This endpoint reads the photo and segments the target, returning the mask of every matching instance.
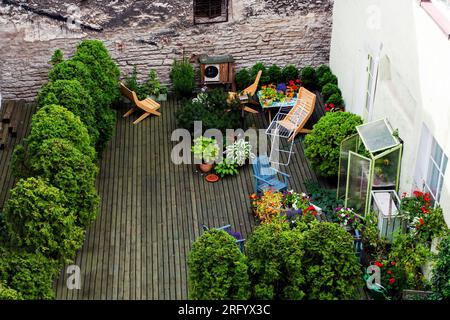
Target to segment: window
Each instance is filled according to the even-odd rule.
[[[228,22],[228,0],[194,0],[193,4],[194,10],[194,24],[216,23],[221,22]]]
[[[378,67],[378,63],[369,53],[368,57],[367,72],[368,81],[367,79],[366,94],[364,113],[365,120],[370,121],[372,117],[373,106],[374,102],[375,90],[377,78]]]
[[[449,21],[450,19],[450,0],[431,0],[431,1],[440,11],[440,12],[444,14]]]
[[[421,142],[419,149],[421,153],[417,162],[418,170],[416,170],[416,184],[424,189],[424,191],[429,192],[434,202],[439,203],[442,191],[443,183],[444,178],[448,161],[448,158],[440,146],[430,132],[428,128],[425,125],[423,128]]]
[[[421,6],[429,15],[442,30],[450,40],[450,0],[421,0],[420,3]]]

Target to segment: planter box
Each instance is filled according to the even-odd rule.
[[[379,234],[380,238],[385,238],[388,242],[392,242],[394,233],[399,230],[403,233],[405,230],[405,220],[403,216],[400,212],[400,200],[395,191],[391,190],[381,190],[377,191],[372,191],[372,209],[378,213],[378,224]]]
[[[412,290],[408,290],[404,289],[402,293],[402,300],[429,300],[429,299],[433,293],[434,292],[428,291]]]
[[[167,101],[167,94],[161,94],[158,96],[151,95],[147,97],[153,100],[158,102]]]

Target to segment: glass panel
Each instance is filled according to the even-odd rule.
[[[400,149],[397,149],[375,160],[374,170],[374,174],[373,187],[389,187],[396,188],[397,172],[398,172]]]
[[[442,175],[445,175],[446,170],[447,166],[448,160],[447,156],[444,153],[443,165],[442,163],[441,171]]]
[[[370,180],[370,166],[371,160],[365,159],[354,153],[350,153],[349,157],[350,165],[349,180],[347,196],[347,207],[352,208],[358,213],[364,215],[365,211],[366,202],[369,196],[368,192]]]
[[[379,151],[384,150],[388,148],[393,147],[399,144],[398,140],[393,136],[385,120],[380,120],[361,125],[356,127],[359,134],[364,144],[368,150],[373,153]]]
[[[339,198],[344,199],[345,197],[347,185],[347,171],[348,167],[349,151],[356,151],[356,146],[359,139],[357,135],[353,136],[342,142],[341,146],[340,161],[339,175],[338,196]]]
[[[441,164],[442,159],[442,155],[443,153],[441,148],[440,147],[436,142],[434,138],[433,137],[432,150],[432,157],[435,161],[438,166]]]
[[[437,195],[438,187],[439,172],[437,168],[432,161],[430,161],[429,170],[429,174],[427,178],[427,185],[429,186],[430,190],[435,196]]]

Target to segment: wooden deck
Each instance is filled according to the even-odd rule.
[[[88,230],[85,243],[78,253],[75,264],[81,268],[81,290],[68,290],[66,286],[67,276],[64,269],[55,285],[58,299],[184,299],[188,298],[187,279],[187,257],[193,241],[202,233],[201,224],[212,226],[230,225],[247,237],[256,224],[250,212],[249,194],[254,191],[250,166],[243,167],[238,176],[227,178],[215,184],[205,182],[202,175],[197,172],[194,165],[175,165],[169,160],[174,143],[170,140],[172,131],[176,128],[175,111],[180,107],[175,100],[170,100],[161,106],[162,117],[150,117],[138,125],[131,124],[138,115],[125,119],[119,116],[115,133],[104,154],[97,182],[97,189],[102,199],[98,217]],[[317,179],[304,156],[301,143],[297,143],[292,161],[286,171],[291,175],[290,188],[299,191],[305,191],[304,182]],[[0,151],[2,171],[0,182],[2,189],[0,200],[7,196],[6,190],[13,186],[8,166],[9,160],[9,150]],[[266,121],[262,115],[248,115],[258,128],[268,127]],[[311,121],[316,121],[324,113],[320,100]],[[20,140],[26,130],[20,131],[16,140]],[[25,113],[28,119],[32,108],[28,108]],[[125,107],[119,114],[126,112]]]

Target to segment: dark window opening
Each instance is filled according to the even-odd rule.
[[[194,0],[193,4],[194,8],[194,24],[196,24],[226,22],[228,21],[228,0]]]

